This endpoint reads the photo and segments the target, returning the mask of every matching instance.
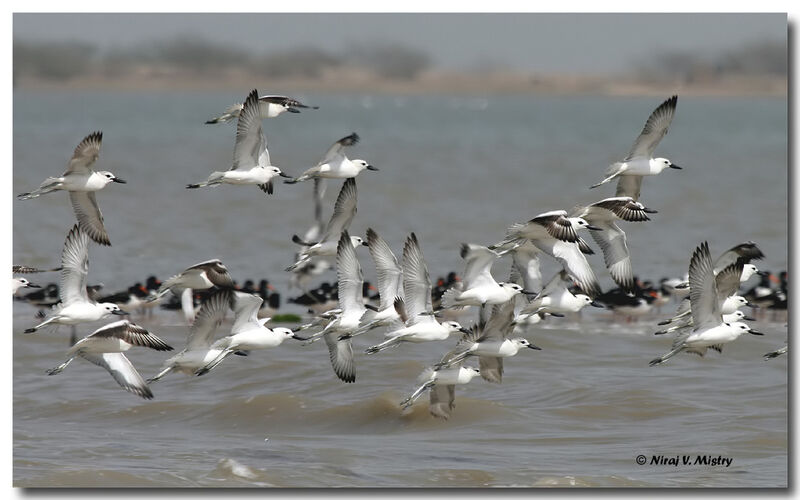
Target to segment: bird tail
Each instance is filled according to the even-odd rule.
[[[393,346],[398,345],[401,341],[401,336],[395,336],[377,345],[370,347],[364,351],[368,354],[373,354],[381,351]]]

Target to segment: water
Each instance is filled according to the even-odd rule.
[[[334,377],[323,342],[306,347],[294,343],[228,360],[202,379],[172,373],[152,387],[156,399],[147,402],[125,392],[102,370],[80,359],[55,378],[44,373],[63,360],[68,329],[23,336],[22,331],[36,322],[34,307],[16,302],[13,309],[14,359],[14,485],[19,486],[406,486],[785,487],[787,483],[787,359],[763,361],[762,354],[781,346],[787,334],[783,320],[758,322],[764,337],[747,336],[704,358],[680,354],[661,367],[648,368],[647,361],[669,349],[669,339],[653,337],[656,317],[631,324],[613,324],[607,311],[585,311],[581,318],[552,319],[528,336],[544,350],[523,352],[508,361],[502,386],[478,380],[456,389],[456,409],[449,422],[430,418],[425,397],[406,416],[396,406],[413,388],[417,374],[447,351],[453,342],[398,347],[369,357],[359,353],[382,337],[378,331],[357,340],[357,383],[343,384]],[[463,268],[458,253],[460,242],[495,243],[508,225],[552,209],[566,209],[614,195],[611,185],[588,191],[601,177],[607,164],[625,154],[658,99],[637,97],[449,96],[367,96],[334,94],[298,96],[321,109],[264,121],[273,161],[292,175],[316,163],[332,142],[356,130],[363,139],[351,152],[382,169],[358,176],[359,208],[350,232],[361,235],[371,226],[399,253],[407,233],[416,231],[433,277]],[[89,280],[116,292],[152,274],[165,278],[198,261],[221,257],[237,280],[268,278],[285,296],[294,247],[290,235],[304,232],[312,221],[311,184],[279,185],[269,198],[255,187],[186,190],[184,186],[230,164],[235,126],[202,124],[241,95],[221,92],[14,92],[14,193],[31,190],[47,176],[61,174],[75,145],[89,132],[101,128],[105,137],[98,168],[111,170],[128,182],[97,194],[113,247],[91,246]],[[641,200],[659,212],[651,223],[625,225],[635,273],[646,279],[684,275],[693,247],[707,238],[715,255],[741,241],[754,240],[768,257],[757,265],[775,271],[788,268],[787,102],[784,98],[680,98],[674,125],[656,152],[685,167],[644,181]],[[74,218],[65,194],[56,193],[28,201],[13,200],[13,263],[54,267]],[[133,317],[180,350],[187,331],[176,314],[160,310],[151,318]],[[733,458],[730,467],[649,465],[652,455],[712,455]],[[167,355],[138,349],[128,356],[145,377],[154,375]],[[612,286],[599,254],[589,258],[605,290]],[[366,279],[375,281],[373,266],[365,251],[360,253]],[[338,181],[327,188],[326,218],[340,186]],[[508,263],[501,260],[494,269],[498,279],[507,275]],[[547,261],[542,272],[548,278],[557,268]],[[636,465],[638,454],[647,456],[648,465]],[[103,323],[80,329],[86,335]],[[281,312],[303,312],[286,305]]]

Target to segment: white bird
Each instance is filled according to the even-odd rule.
[[[402,326],[402,321],[393,304],[396,298],[404,298],[402,273],[402,269],[400,264],[386,241],[371,228],[368,228],[366,233],[368,247],[376,268],[380,301],[376,312],[369,308],[361,319],[361,326],[349,336],[355,336],[365,333],[375,328],[395,325]]]
[[[403,327],[386,333],[387,340],[366,350],[367,354],[372,354],[403,342],[424,342],[440,340],[445,340],[452,334],[459,331],[463,333],[467,332],[460,324],[454,321],[446,321],[440,324],[434,316],[431,295],[432,286],[426,264],[416,235],[412,232],[405,243],[403,254],[403,286],[405,299],[396,298],[394,302],[396,310],[403,322]]]
[[[463,362],[459,361],[447,367],[437,368],[433,366],[425,368],[418,377],[417,381],[420,385],[411,395],[399,404],[404,409],[410,407],[426,390],[430,390],[430,398],[429,411],[433,416],[447,420],[450,416],[455,406],[454,402],[455,396],[455,385],[468,383],[480,373],[479,368],[461,366]],[[442,358],[443,361],[453,356],[455,352],[451,351]]]
[[[608,168],[602,181],[592,186],[594,188],[619,177],[616,196],[630,196],[635,202],[639,198],[643,176],[657,175],[665,168],[682,169],[666,158],[653,158],[654,150],[667,132],[674,116],[677,103],[677,96],[672,96],[656,108],[649,117],[642,131],[634,143],[630,151],[623,161],[614,163]]]
[[[741,311],[737,310],[729,314],[722,313],[723,322],[728,323],[736,322],[742,320],[751,321],[755,321],[755,318],[748,316]],[[654,335],[658,335],[667,334],[693,326],[693,321],[690,315],[687,320],[664,330],[654,332]]]
[[[238,120],[233,163],[232,167],[224,172],[214,171],[205,182],[187,185],[188,190],[208,186],[217,186],[221,184],[244,185],[256,185],[267,194],[272,194],[274,189],[273,178],[277,176],[291,177],[272,164],[265,137],[263,133],[257,91],[253,89],[244,103],[244,108]]]
[[[328,347],[331,364],[336,375],[344,382],[351,383],[355,381],[356,372],[351,341],[351,334],[355,332],[360,325],[360,321],[366,310],[363,300],[363,277],[361,267],[347,231],[343,231],[337,246],[337,267],[339,314],[320,331],[305,339],[312,342],[323,336]]]
[[[484,324],[480,323],[472,327],[469,333],[464,335],[455,348],[453,357],[439,363],[436,367],[448,367],[465,359],[469,356],[479,356],[479,369],[481,377],[488,382],[501,383],[503,372],[503,358],[515,356],[521,349],[526,348],[537,350],[542,350],[524,338],[509,338],[514,326],[514,310],[516,300],[515,296],[503,304],[495,305],[488,321]]]
[[[747,265],[744,258],[739,258],[733,263],[718,272],[714,272],[717,292],[721,300],[720,310],[721,314],[732,314],[741,307],[746,306],[754,306],[745,298],[736,294],[741,284],[741,278]],[[664,325],[683,320],[684,326],[691,316],[691,302],[684,300],[679,306],[679,308],[675,315],[671,318],[658,323],[658,325]],[[689,293],[691,298],[691,287],[689,286]]]
[[[244,354],[251,350],[266,349],[279,346],[283,341],[289,338],[298,338],[291,329],[283,327],[269,328],[264,325],[272,318],[259,318],[258,313],[264,299],[256,295],[232,290],[232,304],[234,312],[234,319],[230,335],[223,337],[212,344],[210,350],[219,352],[216,358],[195,372],[198,376],[206,373],[211,370],[232,353]]]
[[[285,271],[293,272],[306,263],[313,257],[320,257],[337,255],[337,246],[342,232],[347,230],[357,211],[357,188],[355,179],[350,178],[344,182],[335,202],[334,210],[322,236],[318,241],[305,241],[293,234],[292,241],[299,245],[307,247],[300,252],[297,261]],[[351,243],[354,247],[365,244],[362,238],[355,236],[351,236]]]
[[[567,211],[560,210],[543,213],[524,224],[514,224],[507,231],[505,239],[500,243],[490,246],[491,250],[517,245],[527,239],[539,250],[556,259],[584,292],[591,296],[600,295],[600,287],[594,273],[579,246],[580,237],[577,232],[582,229],[601,230],[579,217],[568,217]]]
[[[633,292],[635,287],[630,255],[626,241],[626,235],[618,226],[615,221],[620,220],[632,222],[640,222],[650,220],[647,214],[656,212],[635,201],[630,197],[611,197],[584,207],[578,207],[573,211],[573,215],[584,219],[594,227],[599,227],[603,231],[592,231],[591,236],[600,247],[603,253],[605,264],[615,282],[626,292]]]
[[[127,183],[109,171],[95,171],[90,168],[98,158],[102,140],[102,132],[97,131],[86,136],[76,148],[66,170],[61,177],[48,177],[36,190],[18,195],[21,200],[30,199],[57,190],[68,191],[72,206],[80,227],[96,242],[102,245],[111,246],[110,241],[104,225],[104,219],[98,206],[94,192],[102,189],[111,182],[122,183]]]
[[[219,348],[211,348],[213,339],[217,329],[222,322],[228,310],[232,307],[233,297],[231,290],[221,289],[214,292],[202,302],[194,322],[190,327],[186,345],[183,350],[165,361],[159,373],[147,381],[150,383],[159,380],[172,371],[183,373],[187,375],[194,375],[200,369],[206,366],[218,357],[224,351]]]
[[[258,103],[258,110],[260,119],[273,118],[278,116],[286,112],[293,113],[300,113],[299,109],[319,109],[318,106],[308,106],[295,99],[286,96],[274,95],[266,95],[257,97]],[[226,109],[222,115],[205,122],[207,124],[225,123],[240,116],[244,106],[242,103],[235,103]]]
[[[17,292],[22,288],[41,288],[41,286],[37,284],[31,282],[25,278],[18,278],[12,277],[12,295],[16,295]]]
[[[213,259],[190,266],[180,273],[165,280],[158,289],[155,295],[156,298],[160,298],[172,290],[182,290],[187,288],[195,290],[203,290],[211,288],[215,286],[222,288],[231,288],[234,286],[233,281],[226,266],[218,259]]]
[[[376,171],[379,170],[362,159],[350,160],[344,153],[344,148],[355,145],[359,140],[359,136],[355,133],[353,133],[337,141],[327,152],[321,161],[315,166],[308,169],[298,177],[294,179],[284,181],[285,183],[292,184],[314,178],[353,178],[359,174],[364,169]]]
[[[587,305],[602,308],[603,306],[596,302],[590,297],[584,294],[573,294],[568,287],[568,273],[563,270],[553,276],[553,277],[533,300],[521,310],[518,316],[517,321],[521,322],[526,321],[528,317],[535,316],[544,313],[559,315],[578,312]]]
[[[62,251],[61,266],[61,279],[59,289],[60,302],[42,323],[25,330],[25,333],[32,333],[49,324],[64,325],[76,325],[82,323],[96,321],[112,315],[128,315],[114,303],[99,303],[89,297],[87,292],[88,256],[89,236],[76,224],[68,234]]]
[[[763,276],[769,273],[757,269],[755,265],[750,264],[750,260],[759,260],[765,257],[763,253],[754,242],[748,241],[737,245],[722,253],[714,262],[714,271],[715,275],[724,269],[740,261],[744,264],[740,278],[740,282],[743,283],[750,279],[754,273]],[[688,294],[689,284],[685,279],[682,283],[676,285],[676,289]]]
[[[78,356],[106,369],[122,388],[146,399],[152,399],[153,395],[150,389],[137,371],[123,353],[134,346],[143,346],[159,351],[169,351],[173,349],[161,339],[144,328],[125,320],[108,324],[96,330],[91,334],[75,343],[67,352],[67,360],[60,365],[47,371],[47,375],[56,375],[62,371]]]
[[[727,323],[723,321],[721,307],[724,297],[719,294],[716,276],[713,271],[713,265],[707,242],[703,242],[694,252],[689,266],[689,278],[691,287],[690,296],[693,327],[676,337],[669,352],[651,361],[650,366],[662,363],[678,353],[685,350],[703,356],[709,347],[721,352],[723,344],[733,341],[745,332],[760,336],[764,334],[751,329],[747,324],[740,322]],[[720,274],[727,272],[723,270]]]
[[[483,306],[489,304],[502,304],[524,291],[522,286],[515,283],[497,282],[491,274],[491,267],[501,254],[481,245],[463,243],[461,246],[460,255],[466,262],[466,266],[462,280],[444,293],[442,297],[442,307],[447,308],[459,308],[469,306]]]

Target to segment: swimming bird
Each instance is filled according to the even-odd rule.
[[[98,303],[88,296],[87,289],[89,236],[76,224],[68,234],[62,251],[61,266],[61,284],[59,288],[60,302],[43,322],[31,328],[26,329],[24,333],[32,333],[49,324],[61,325],[63,324],[72,325],[100,320],[111,315],[127,315],[128,313],[122,310],[115,304],[108,302]]]
[[[394,303],[395,308],[403,323],[402,327],[386,333],[387,340],[366,350],[369,355],[404,342],[413,342],[417,343],[447,339],[450,335],[459,331],[463,333],[467,332],[458,322],[450,321],[438,322],[434,315],[431,294],[432,286],[426,263],[416,235],[412,232],[407,239],[403,251],[403,287],[405,299],[395,298]]]
[[[313,257],[320,257],[337,255],[337,246],[342,232],[347,230],[357,211],[357,188],[355,179],[351,178],[344,182],[335,202],[334,210],[319,241],[305,241],[293,234],[292,241],[299,245],[307,247],[301,251],[295,263],[287,268],[286,271],[292,272],[307,262]],[[351,243],[354,247],[367,244],[359,236],[351,236]]]
[[[615,282],[627,292],[632,292],[635,286],[629,250],[626,241],[626,235],[615,222],[619,220],[634,222],[650,221],[648,214],[656,212],[635,201],[630,197],[611,197],[594,203],[586,207],[578,207],[573,210],[572,214],[585,220],[593,226],[601,228],[603,231],[591,231],[591,235],[594,240],[601,248],[606,266]]]
[[[34,198],[47,193],[58,190],[68,191],[73,209],[81,229],[85,232],[96,242],[102,245],[111,245],[108,235],[104,226],[104,221],[94,193],[102,189],[111,182],[122,183],[127,183],[109,171],[95,171],[91,169],[99,155],[103,134],[98,131],[86,136],[76,148],[66,170],[61,177],[48,177],[36,190],[18,195],[19,199],[24,200]]]
[[[572,313],[580,311],[584,306],[589,305],[600,308],[604,307],[585,294],[574,294],[569,290],[568,285],[569,275],[564,269],[554,276],[538,294],[534,297],[532,301],[521,310],[518,316],[517,321],[521,322],[526,320],[528,317],[545,313],[561,315],[567,313]]]
[[[463,243],[461,246],[460,255],[466,262],[466,267],[462,279],[442,295],[442,307],[447,308],[460,308],[468,306],[480,306],[506,303],[511,298],[524,291],[522,287],[515,283],[497,282],[491,274],[491,267],[502,254],[481,245]]]
[[[25,278],[12,278],[12,295],[16,295],[17,292],[22,288],[41,288],[41,286],[31,282]]]
[[[277,176],[291,177],[272,164],[265,137],[263,133],[257,92],[254,88],[248,96],[238,120],[233,163],[232,167],[224,172],[214,171],[205,182],[187,185],[188,190],[208,186],[217,186],[221,184],[246,185],[256,185],[267,194],[272,194],[274,189],[272,178]]]
[[[219,357],[223,350],[219,347],[212,348],[213,339],[217,329],[222,322],[227,312],[233,305],[233,291],[229,289],[217,289],[212,292],[201,304],[194,321],[190,328],[185,349],[165,361],[158,374],[148,380],[148,384],[159,380],[172,371],[192,375]]]
[[[478,368],[462,366],[462,361],[453,363],[447,367],[437,368],[433,366],[425,368],[417,379],[419,386],[411,395],[400,403],[402,410],[412,406],[419,397],[426,391],[430,391],[430,396],[429,412],[435,417],[447,420],[450,416],[455,406],[455,385],[468,383],[481,372]],[[452,350],[443,356],[442,361],[451,358],[455,354]]]
[[[321,161],[315,166],[310,168],[304,172],[299,177],[284,181],[286,184],[292,184],[314,178],[353,178],[359,174],[364,169],[376,171],[379,170],[362,159],[350,160],[344,153],[344,148],[355,145],[361,139],[355,132],[335,142],[327,152]]]
[[[604,180],[590,187],[595,188],[619,177],[616,196],[630,196],[634,201],[638,201],[640,193],[643,176],[657,175],[666,168],[681,169],[678,165],[674,164],[667,158],[653,158],[654,150],[667,132],[674,116],[678,97],[674,95],[665,101],[655,109],[649,117],[642,131],[634,143],[630,151],[623,161],[614,163],[607,169]]]
[[[293,113],[300,113],[299,109],[319,109],[319,106],[309,106],[302,103],[296,99],[285,96],[277,95],[257,96],[258,110],[259,119],[274,118],[286,112]],[[244,107],[243,103],[235,103],[226,109],[222,115],[205,122],[207,124],[224,123],[239,117]]]
[[[713,272],[713,265],[707,241],[703,243],[694,250],[689,269],[689,277],[691,288],[690,297],[693,326],[677,336],[669,352],[651,361],[650,366],[662,363],[681,351],[691,352],[703,356],[709,347],[721,352],[723,344],[736,340],[742,333],[749,333],[755,335],[764,335],[742,322],[725,323],[722,318],[721,306],[725,297],[719,294],[717,276]],[[737,282],[739,276],[734,276]],[[720,274],[727,272],[723,270]]]
[[[234,319],[230,335],[223,337],[212,344],[210,350],[220,352],[217,356],[204,366],[194,373],[199,376],[209,372],[231,354],[239,352],[245,353],[251,350],[265,349],[279,346],[283,341],[289,338],[299,339],[290,328],[278,327],[271,329],[265,326],[270,318],[258,319],[258,312],[263,302],[260,296],[232,290],[232,305],[234,313]]]
[[[514,312],[516,297],[512,297],[506,303],[494,305],[491,316],[486,323],[479,323],[471,328],[469,333],[464,335],[454,350],[454,355],[434,366],[438,368],[447,367],[460,362],[470,356],[479,356],[479,369],[481,377],[488,382],[501,383],[503,372],[503,358],[515,356],[523,348],[538,350],[542,349],[523,338],[509,338],[514,326]]]
[[[58,366],[47,371],[47,375],[55,375],[62,372],[76,357],[81,357],[107,370],[122,388],[146,399],[152,399],[153,395],[150,389],[137,371],[123,353],[134,346],[146,347],[159,351],[170,351],[174,349],[161,339],[144,328],[126,320],[122,320],[108,324],[96,330],[73,345],[67,353],[67,360]]]
[[[600,287],[593,271],[578,244],[580,238],[578,231],[584,229],[596,231],[601,229],[590,224],[580,217],[568,217],[567,211],[559,210],[544,213],[539,215],[525,224],[514,224],[508,229],[504,240],[487,248],[492,250],[499,249],[508,249],[528,240],[541,251],[556,259],[585,293],[592,297],[600,294]]]

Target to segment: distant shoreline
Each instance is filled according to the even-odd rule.
[[[265,92],[293,94],[308,92],[352,92],[397,95],[451,94],[458,95],[533,94],[558,95],[601,95],[658,96],[676,93],[695,96],[745,96],[788,97],[788,82],[785,77],[771,76],[729,76],[701,79],[689,82],[651,82],[624,75],[614,79],[599,76],[537,75],[514,73],[454,73],[438,71],[429,71],[409,80],[381,78],[368,73],[330,71],[317,78],[268,78],[261,75],[233,72],[223,74],[203,75],[164,71],[149,67],[142,67],[122,75],[95,74],[63,80],[50,80],[28,76],[16,78],[14,90],[150,90],[170,90],[203,91],[257,88]]]

